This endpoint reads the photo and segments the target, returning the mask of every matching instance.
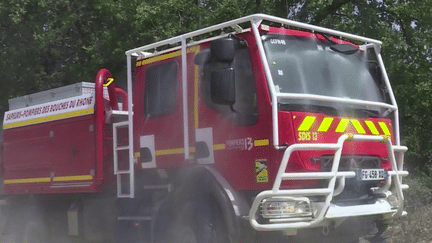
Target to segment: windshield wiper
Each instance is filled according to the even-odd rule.
[[[305,104],[287,104],[279,103],[279,109],[286,111],[297,111],[317,113],[323,113],[330,116],[342,116],[362,118],[367,118],[372,117],[376,118],[380,117],[379,112],[380,111],[374,110],[355,108],[338,108],[334,107],[324,106]]]
[[[350,44],[341,44],[334,41],[328,36],[324,34],[320,33],[325,39],[331,43],[333,44],[331,46],[330,44],[330,49],[336,52],[338,52],[347,55],[351,55],[357,52],[358,50],[358,48]]]
[[[354,114],[355,112],[356,117],[360,117],[365,118],[373,117],[378,118],[379,116],[379,111],[375,110],[363,109],[353,109]]]
[[[301,111],[305,112],[322,113],[332,116],[337,116],[337,109],[333,107],[315,105],[305,104],[287,104],[279,103],[279,109],[286,111]]]

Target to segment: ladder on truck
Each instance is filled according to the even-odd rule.
[[[128,111],[121,111],[115,110],[111,111],[113,115],[120,115],[120,122],[113,123],[113,155],[114,173],[117,177],[117,198],[134,198],[135,194],[135,190],[134,185],[135,185],[134,164],[134,156],[133,151],[134,147],[133,142],[133,106],[132,99],[133,95],[132,88],[132,69],[130,56],[128,56],[127,61],[127,95]],[[128,134],[128,141],[127,145],[118,146],[119,143],[118,130],[122,128],[127,128]],[[128,168],[120,170],[119,167],[119,151],[127,151],[128,164]],[[124,176],[126,179],[125,187],[123,187],[123,180]],[[127,192],[123,192],[123,189],[127,190]],[[121,120],[125,118],[125,120]]]
[[[113,114],[118,115],[126,116],[128,117],[126,121],[119,122],[113,123],[113,141],[114,173],[117,177],[117,198],[134,198],[134,170],[133,147],[133,138],[131,135],[132,121],[129,117],[128,111],[113,111]],[[119,146],[119,129],[122,129],[127,128],[128,132],[128,144]],[[128,161],[128,168],[119,169],[119,155],[124,155],[125,150],[128,152],[126,157]]]

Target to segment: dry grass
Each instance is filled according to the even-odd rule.
[[[409,242],[416,243],[428,243],[432,242],[432,205],[416,207],[414,210],[405,217],[393,222],[385,233],[385,235],[389,237],[386,242],[391,243]]]

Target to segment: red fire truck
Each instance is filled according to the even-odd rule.
[[[73,242],[83,240],[95,242],[281,242],[285,239],[339,242],[356,241],[373,230],[370,241],[382,240],[381,234],[391,220],[406,214],[403,210],[404,203],[402,177],[408,174],[403,168],[403,153],[408,149],[400,145],[398,109],[380,53],[381,42],[376,40],[262,14],[256,14],[220,24],[127,51],[127,91],[117,87],[108,69],[100,69],[94,83],[83,82],[8,100],[10,107],[3,119],[2,172],[4,187],[1,203],[1,236],[13,242],[65,242],[66,236]]]

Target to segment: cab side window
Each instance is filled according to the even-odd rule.
[[[233,121],[240,126],[248,126],[256,124],[258,121],[258,113],[256,93],[256,88],[252,68],[248,47],[244,46],[236,49],[234,59],[231,63],[211,61],[202,66],[202,92],[204,101],[211,107],[225,117]],[[211,100],[210,80],[212,71],[223,68],[227,68],[230,67],[234,69],[235,77],[235,102],[233,106],[216,104]]]
[[[168,62],[149,67],[146,72],[145,77],[145,114],[149,117],[154,117],[167,115],[171,114],[175,112],[177,107],[177,99],[178,67],[178,63],[175,61]]]

